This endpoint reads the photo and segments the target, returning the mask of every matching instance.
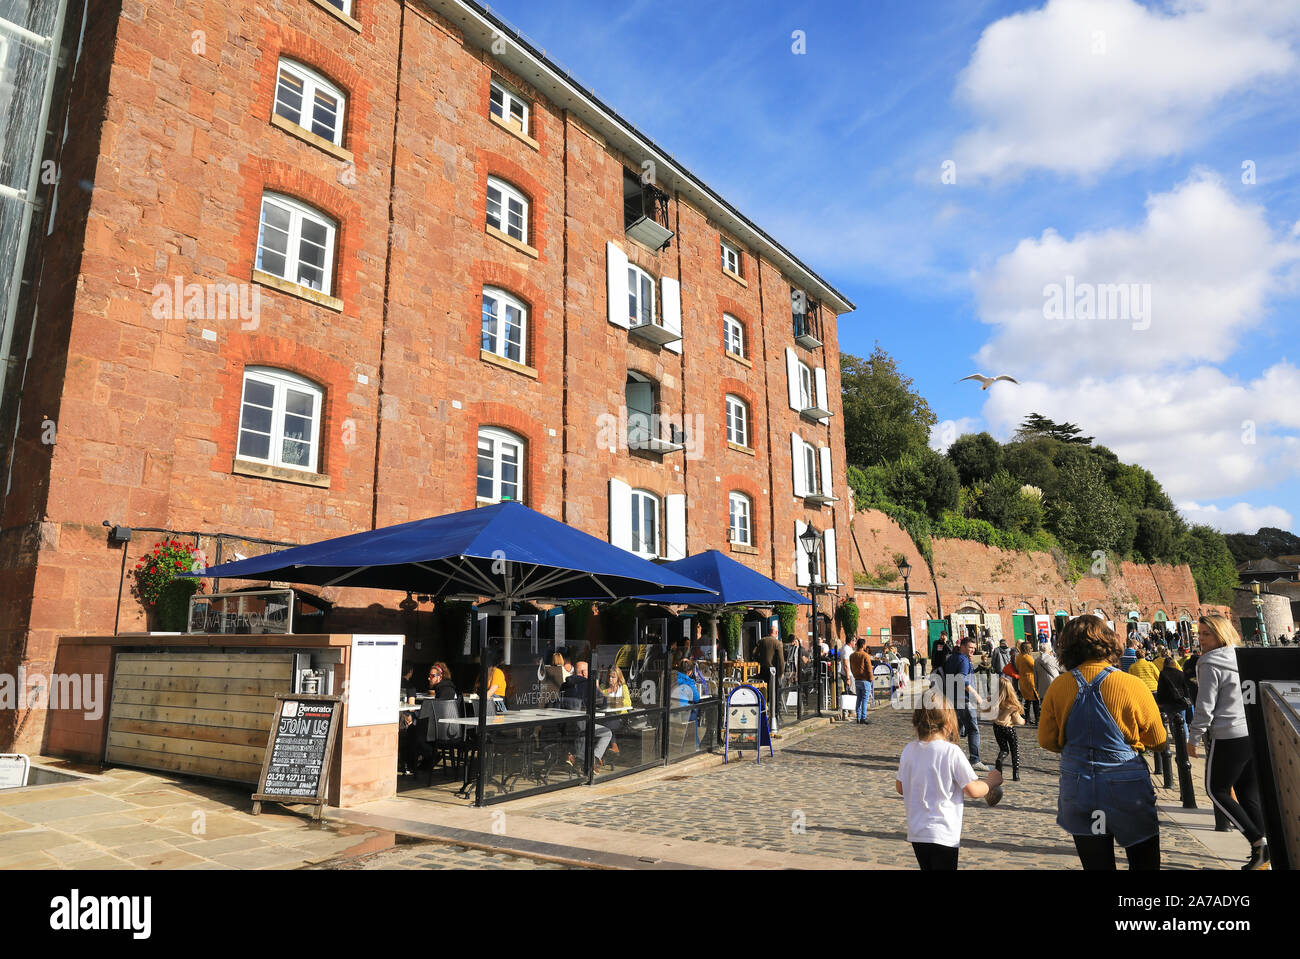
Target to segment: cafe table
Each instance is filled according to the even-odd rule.
[[[533,726],[540,722],[584,721],[588,715],[585,711],[553,708],[525,708],[487,717],[486,725],[494,730]],[[499,783],[502,793],[511,792],[513,784],[527,771],[534,768],[536,757],[536,744],[531,736],[521,736],[519,770],[513,773],[507,768],[502,768],[498,775],[492,768],[492,752],[484,756],[484,775],[488,783]],[[479,720],[476,716],[439,720],[444,724],[468,729],[477,728]],[[471,785],[469,764],[466,763],[465,780],[459,794],[467,795]],[[549,774],[550,767],[538,770],[542,776]],[[598,710],[596,718],[603,718],[607,713]]]

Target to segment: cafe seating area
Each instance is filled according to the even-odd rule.
[[[481,699],[473,693],[443,699],[408,688],[399,708],[405,717],[399,742],[399,794],[418,793],[430,799],[465,802],[475,800],[479,762],[482,769],[482,802],[491,803],[589,783],[603,782],[714,750],[720,744],[721,693],[752,673],[753,664],[700,663],[678,657],[665,674],[668,658],[662,651],[656,656],[638,656],[625,696],[607,695],[609,671],[600,672],[595,703],[564,696],[542,706],[511,705],[506,697],[492,698],[481,744],[478,711]],[[656,694],[661,687],[670,693],[662,702]]]

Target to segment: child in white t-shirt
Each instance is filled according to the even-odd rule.
[[[987,798],[995,803],[1002,781],[1001,773],[993,769],[983,781],[978,778],[963,750],[953,742],[959,730],[954,709],[943,696],[931,693],[924,708],[913,710],[912,722],[918,739],[904,747],[895,786],[904,799],[908,823],[908,834],[921,870],[956,870],[963,818],[963,797]]]

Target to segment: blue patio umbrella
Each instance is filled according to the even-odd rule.
[[[447,596],[487,597],[508,609],[525,600],[609,599],[665,593],[711,597],[712,591],[663,565],[657,565],[515,502],[508,502],[354,534],[216,566],[190,576],[271,580],[314,585],[402,590],[443,598]]]
[[[716,618],[729,608],[783,604],[812,605],[807,597],[759,573],[716,550],[709,550],[668,564],[664,567],[714,591],[715,595],[685,593],[642,597],[667,605],[686,605],[710,617],[716,634]]]
[[[656,565],[513,501],[359,533],[208,568],[193,576],[269,580],[313,585],[389,589],[430,594],[440,599],[449,596],[486,597],[502,606],[505,636],[510,637],[514,605],[525,600],[608,599],[661,594],[711,596],[711,590],[661,565]],[[480,672],[482,688],[487,690],[488,656],[482,655]],[[487,708],[479,709],[479,742],[484,742]],[[482,803],[481,751],[477,802]]]

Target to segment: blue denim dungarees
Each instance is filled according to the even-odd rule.
[[[1100,684],[1115,668],[1109,665],[1089,684],[1078,669],[1071,670],[1079,689],[1066,723],[1064,748],[1061,755],[1057,823],[1069,834],[1082,836],[1111,834],[1125,849],[1158,835],[1159,828],[1154,791],[1146,763],[1127,743],[1100,695]]]

